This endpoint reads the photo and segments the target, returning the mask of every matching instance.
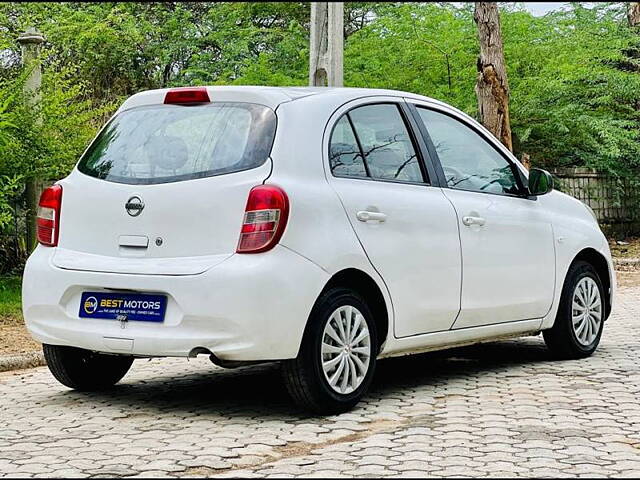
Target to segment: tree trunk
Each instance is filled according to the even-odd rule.
[[[480,50],[477,66],[478,70],[478,76],[475,89],[478,100],[478,105],[480,120],[483,125],[511,151],[513,152],[509,113],[509,93],[499,18],[497,2],[476,2],[475,6],[474,19],[478,27]]]
[[[628,6],[627,15],[630,27],[636,27],[640,26],[640,2],[630,2]]]

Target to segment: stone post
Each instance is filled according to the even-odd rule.
[[[344,4],[339,2],[311,2],[310,62],[309,79],[309,86],[332,86],[339,87],[343,86],[343,54]]]
[[[24,88],[25,100],[28,106],[36,108],[40,102],[41,98],[40,93],[42,71],[39,59],[40,46],[45,40],[42,34],[33,27],[30,27],[17,38],[21,46],[22,65],[31,72],[25,82]],[[26,181],[25,192],[27,213],[26,220],[27,236],[26,240],[27,250],[29,252],[35,247],[36,241],[36,216],[41,186],[34,174],[30,175]]]

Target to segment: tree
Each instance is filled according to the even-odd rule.
[[[512,152],[513,150],[509,112],[509,92],[497,2],[475,2],[474,19],[478,27],[478,32],[480,47],[480,53],[477,63],[478,76],[475,89],[478,101],[478,110],[481,123]]]
[[[628,22],[631,27],[635,27],[640,26],[640,2],[629,2],[627,13]]]

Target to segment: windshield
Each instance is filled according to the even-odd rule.
[[[265,106],[246,103],[213,103],[197,106],[163,105],[140,107],[122,112],[112,119],[93,142],[80,160],[77,168],[87,175],[114,182],[132,184],[148,184],[172,182],[223,174],[254,168],[262,164],[269,156],[275,134],[276,117],[273,111]]]

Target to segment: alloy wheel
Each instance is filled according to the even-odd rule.
[[[338,308],[330,315],[323,331],[321,347],[321,361],[325,377],[332,389],[339,394],[349,394],[356,390],[363,382],[368,372],[372,352],[369,328],[361,312],[356,307],[345,305]]]
[[[574,290],[572,302],[572,322],[575,335],[579,343],[584,346],[588,346],[592,344],[599,332],[602,319],[602,303],[598,286],[594,279],[590,277],[584,277],[579,281]]]

